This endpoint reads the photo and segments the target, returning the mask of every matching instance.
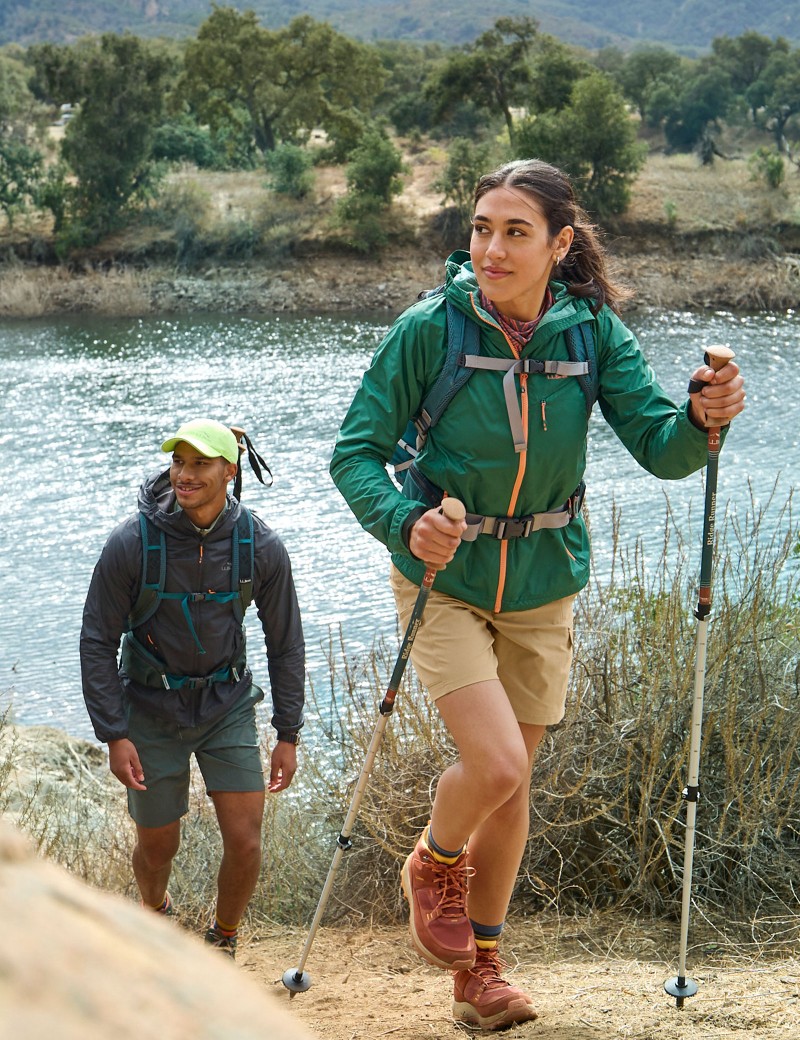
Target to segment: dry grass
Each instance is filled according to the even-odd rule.
[[[624,221],[664,227],[668,224],[668,208],[674,205],[674,232],[683,234],[695,232],[760,230],[771,233],[777,223],[799,224],[800,220],[800,174],[790,169],[784,183],[779,189],[769,190],[761,182],[754,180],[746,157],[729,160],[717,159],[712,166],[702,167],[694,155],[684,154],[666,155],[655,153],[650,155],[634,187],[632,202]]]
[[[678,541],[678,564],[663,563],[654,577],[645,573],[640,553],[620,554],[620,569],[609,585],[593,585],[582,594],[576,624],[576,657],[567,717],[546,736],[535,765],[531,804],[531,835],[513,903],[517,913],[584,913],[613,907],[659,916],[676,914],[682,880],[684,808],[680,794],[685,782],[696,625],[683,551]],[[699,911],[721,932],[744,925],[757,941],[791,945],[800,933],[800,901],[793,883],[800,842],[800,714],[798,710],[800,635],[796,568],[788,562],[796,553],[797,535],[788,505],[776,530],[764,522],[763,513],[730,524],[732,544],[721,544],[705,691],[706,710],[694,888]],[[446,734],[412,678],[389,726],[357,821],[355,849],[347,855],[332,915],[394,921],[403,913],[394,882],[401,861],[427,819],[436,778],[455,754]],[[330,652],[340,660],[333,685],[341,699],[325,743],[338,751],[338,761],[317,757],[305,765],[321,798],[310,809],[331,830],[341,823],[377,717],[377,693],[392,664],[389,648],[379,646],[369,661],[348,661],[343,649]]]

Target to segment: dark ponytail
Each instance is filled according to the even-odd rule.
[[[605,303],[618,314],[621,305],[633,295],[629,288],[612,280],[608,272],[608,259],[597,229],[577,202],[572,184],[566,175],[556,167],[536,159],[512,161],[481,177],[474,194],[474,205],[488,192],[500,186],[513,187],[531,195],[544,214],[551,238],[555,237],[562,228],[569,225],[574,229],[574,240],[567,255],[553,272],[553,277],[566,283],[569,293],[576,297],[590,299],[592,312],[596,314]]]

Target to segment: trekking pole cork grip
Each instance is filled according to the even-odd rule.
[[[450,497],[445,497],[441,504],[441,511],[448,519],[456,521],[463,520],[466,514],[466,510],[464,505],[460,500]]]
[[[735,357],[734,351],[726,346],[710,346],[705,349],[704,361],[716,372],[723,368],[727,363]]]

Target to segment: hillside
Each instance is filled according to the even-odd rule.
[[[691,54],[707,50],[715,36],[735,37],[750,29],[769,37],[784,36],[797,45],[800,41],[800,7],[792,0],[764,0],[757,5],[745,0],[735,0],[723,6],[715,0],[687,0],[667,5],[656,0],[609,0],[601,5],[592,0],[503,0],[502,4],[488,7],[479,0],[462,0],[460,6],[442,9],[421,0],[408,0],[399,11],[394,0],[286,0],[229,0],[228,5],[243,10],[254,10],[268,28],[279,28],[301,13],[328,22],[342,33],[370,41],[385,38],[457,44],[472,40],[502,15],[537,18],[541,30],[563,40],[593,49],[614,44],[626,49],[643,42],[656,42]],[[129,31],[142,36],[186,37],[193,34],[212,9],[209,0],[99,0],[2,0],[0,7],[0,45],[13,42],[25,45],[45,41],[68,42],[88,33]]]

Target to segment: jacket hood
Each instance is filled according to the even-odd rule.
[[[138,509],[158,527],[173,535],[189,534],[196,538],[197,532],[182,510],[175,508],[175,495],[170,483],[169,469],[155,472],[145,478],[138,492]],[[209,534],[208,538],[215,538],[219,535],[230,536],[230,528],[238,519],[241,509],[239,502],[230,495],[227,496],[228,509],[221,521]]]

